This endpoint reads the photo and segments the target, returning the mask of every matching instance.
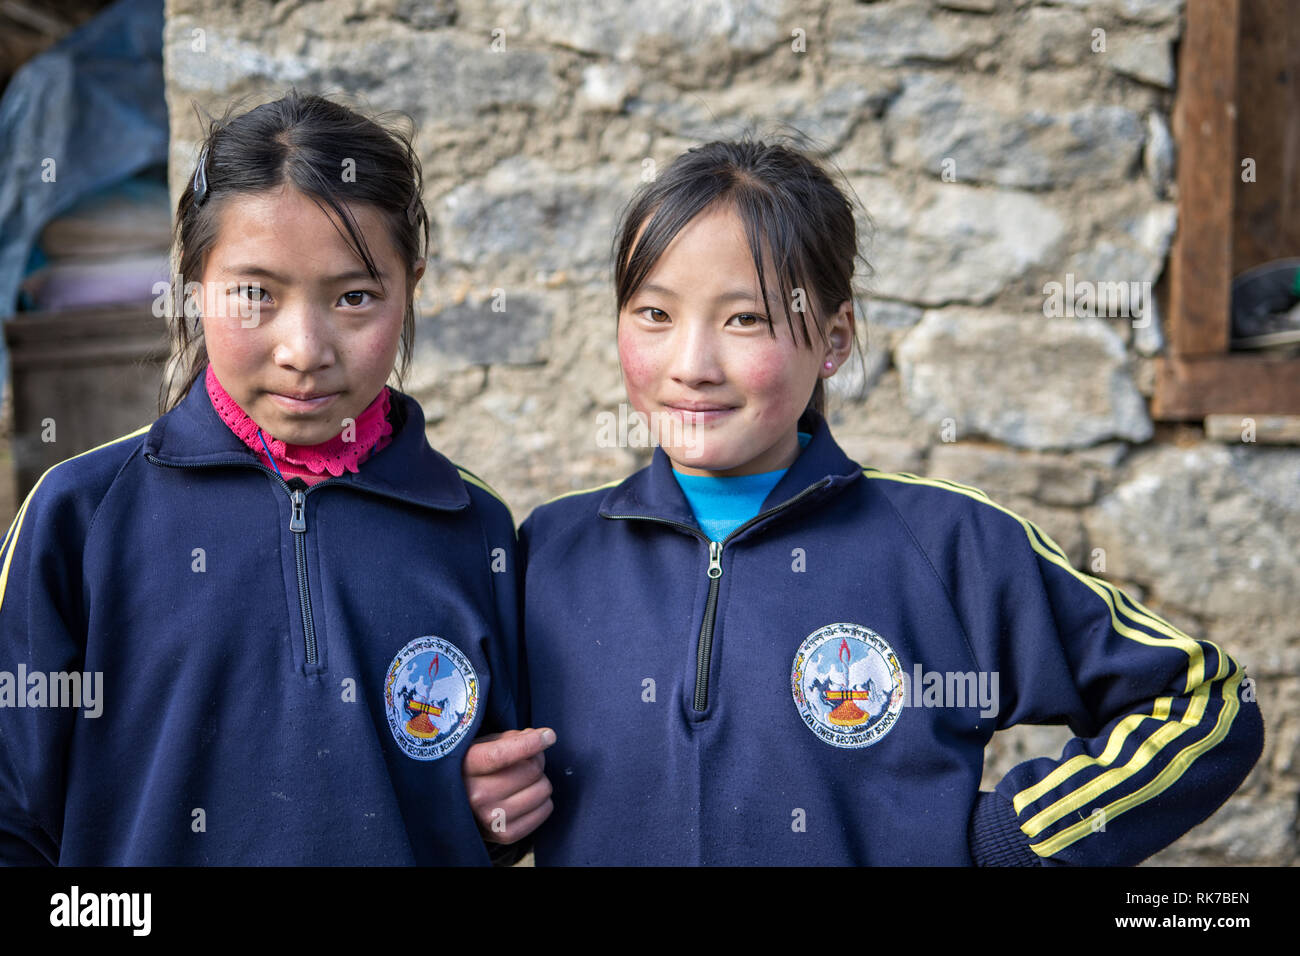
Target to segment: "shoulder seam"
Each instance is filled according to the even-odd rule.
[[[967,650],[977,668],[984,668],[967,628],[966,623],[958,610],[956,602],[948,583],[939,572],[927,550],[917,538],[910,524],[900,511],[895,503],[886,495],[882,495],[891,510],[931,571],[943,592],[948,603],[949,609],[957,623]],[[894,473],[877,472],[875,476],[867,475],[868,469],[864,468],[862,473],[867,477],[893,477]]]
[[[539,507],[570,497],[577,496],[605,489],[614,487],[622,483],[627,478],[620,478],[595,486],[563,493],[546,500]]]
[[[4,555],[3,563],[0,567],[0,608],[2,608],[12,558],[28,508],[45,479],[56,469],[66,463],[116,444],[144,435],[152,428],[152,423],[136,430],[77,454],[53,465],[42,474],[24,500],[7,533],[3,544],[0,548]]]
[[[901,472],[886,472],[870,467],[863,467],[862,472],[866,477],[926,485],[976,496],[980,500],[993,503],[987,494],[981,490],[972,486],[962,484],[948,479],[919,476],[911,473]]]
[[[1198,643],[1180,630],[1156,615],[1136,600],[1128,597],[1110,582],[1079,572],[1052,538],[1026,518],[993,501],[981,491],[944,480],[923,478],[905,473],[877,473],[870,476],[864,468],[864,476],[886,478],[904,483],[943,488],[979,501],[1008,516],[1020,524],[1033,551],[1046,561],[1060,567],[1078,579],[1097,594],[1107,606],[1117,631],[1125,636],[1143,643],[1164,644],[1170,640],[1192,658],[1189,674],[1188,689],[1200,683],[1200,679],[1193,679],[1197,670],[1203,668],[1203,659]],[[1165,637],[1157,638],[1139,631],[1140,637],[1135,637],[1119,618],[1121,613],[1134,624],[1151,629]],[[1128,602],[1134,606],[1132,611],[1127,606]]]
[[[516,526],[512,511],[503,496],[475,474],[458,465],[453,465],[462,479],[486,492],[501,503],[506,510],[512,525]]]
[[[138,451],[134,452],[125,459],[105,488],[104,494],[96,505],[94,510],[86,527],[86,537],[82,547],[88,542],[108,494],[127,468],[136,457]],[[83,567],[84,565],[84,552],[83,554]]]
[[[152,423],[127,434],[123,435],[71,456],[56,463],[45,470],[24,499],[5,537],[0,549],[7,548],[12,534],[17,523],[18,515],[24,511],[45,479],[56,469],[69,462],[116,444],[147,433],[152,427]]]

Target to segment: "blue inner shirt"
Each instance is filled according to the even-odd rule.
[[[785,469],[756,474],[730,477],[718,477],[682,474],[674,467],[673,474],[686,497],[700,527],[712,540],[721,542],[726,536],[759,513],[765,499],[785,473]],[[806,447],[811,438],[810,434],[799,432],[798,437],[801,448]]]

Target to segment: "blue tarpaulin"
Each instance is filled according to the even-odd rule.
[[[167,162],[168,124],[162,67],[163,0],[119,0],[51,48],[21,66],[0,98],[0,321],[13,314],[19,285],[28,267],[34,245],[44,225],[83,198],[151,166]],[[0,388],[8,373],[8,354],[0,337]]]

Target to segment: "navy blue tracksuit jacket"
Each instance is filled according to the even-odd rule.
[[[660,449],[649,466],[614,486],[563,497],[536,510],[520,530],[526,563],[524,627],[532,726],[554,726],[559,740],[546,754],[556,811],[537,833],[537,864],[1132,864],[1155,852],[1210,815],[1240,784],[1262,750],[1262,719],[1241,667],[1213,643],[1190,638],[1102,580],[1078,573],[1047,535],[970,487],[860,467],[841,452],[823,420],[811,415],[801,425],[813,438],[766,500],[760,514],[713,547],[700,529]],[[1062,753],[1026,760],[1005,775],[992,793],[979,793],[985,747],[994,731],[1020,723],[1067,724],[1075,735]]]
[[[214,413],[201,376],[181,404],[149,427],[64,462],[47,472],[21,507],[0,553],[0,862],[73,864],[487,864],[489,859],[466,799],[460,762],[479,729],[515,728],[518,669],[515,531],[507,509],[483,484],[429,447],[418,403],[393,392],[394,440],[353,472],[316,484],[286,483],[260,462]],[[100,680],[93,707],[86,706],[85,689]]]

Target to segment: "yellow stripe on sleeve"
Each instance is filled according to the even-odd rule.
[[[544,505],[570,497],[581,495],[596,491],[612,488],[622,483],[625,479],[615,479],[615,480],[593,487],[563,493],[547,500],[542,504]]]
[[[1013,801],[1014,808],[1018,814],[1028,805],[1055,789],[1075,774],[1093,766],[1109,766],[1117,759],[1131,733],[1138,728],[1143,721],[1155,719],[1163,724],[1168,716],[1172,699],[1168,697],[1157,698],[1151,714],[1137,713],[1126,716],[1113,729],[1102,752],[1095,757],[1084,754],[1077,755],[1059,766],[1036,784],[1019,792]]]
[[[1184,716],[1178,721],[1165,722],[1145,739],[1126,763],[1118,767],[1112,767],[1042,810],[1020,826],[1028,837],[1034,837],[1070,813],[1091,802],[1139,772],[1167,745],[1198,725],[1208,705],[1211,685],[1207,682],[1195,690]],[[1100,759],[1086,758],[1091,763],[1104,765]]]
[[[1123,602],[1115,598],[1118,589],[1104,581],[1078,572],[1054,543],[1049,547],[1039,541],[1051,542],[1050,538],[1028,520],[991,500],[981,492],[951,483],[922,478],[904,473],[887,473],[863,469],[865,477],[935,487],[966,495],[1010,516],[1021,525],[1033,550],[1049,562],[1061,567],[1096,593],[1106,605],[1115,630],[1123,636],[1150,646],[1163,646],[1170,644],[1187,653],[1189,661],[1184,693],[1202,682],[1204,665],[1203,652],[1199,643],[1149,612],[1139,614],[1130,612]],[[1136,625],[1148,627],[1165,635],[1168,640],[1150,635],[1120,620],[1121,613]]]
[[[864,469],[866,477],[944,488],[983,502],[1019,521],[1034,551],[1045,559],[1071,573],[1104,601],[1116,633],[1147,646],[1175,646],[1189,656],[1183,692],[1194,694],[1183,719],[1168,723],[1172,697],[1158,698],[1150,714],[1128,715],[1113,728],[1102,754],[1094,758],[1082,754],[1059,767],[1041,781],[1015,795],[1012,802],[1017,813],[1076,774],[1092,766],[1107,766],[1117,758],[1130,735],[1148,718],[1163,720],[1123,766],[1109,769],[1042,810],[1021,827],[1030,838],[1139,772],[1161,751],[1189,729],[1198,725],[1207,707],[1211,684],[1204,681],[1204,651],[1199,643],[1134,601],[1135,611],[1128,604],[1132,599],[1111,584],[1078,572],[1051,538],[1027,520],[990,500],[984,493],[948,482]],[[1154,794],[1173,784],[1194,758],[1213,744],[1197,744],[1183,751],[1194,755],[1187,761],[1178,754],[1157,779],[1165,783]],[[1057,844],[1059,835],[1033,848],[1042,855],[1048,855],[1073,841]],[[1091,821],[1083,820],[1062,833],[1075,833],[1074,839],[1090,831]],[[1222,677],[1228,659],[1216,645],[1211,645],[1219,662],[1215,680]],[[1147,627],[1166,636],[1157,638],[1124,622],[1120,615],[1137,625]],[[1123,797],[1111,806],[1127,808],[1141,801]],[[1217,741],[1228,731],[1216,728]],[[1167,772],[1174,766],[1181,767],[1172,777]],[[1235,714],[1235,699],[1229,705]],[[1146,786],[1137,793],[1148,793]]]
[[[485,482],[470,472],[458,466],[457,471],[463,480],[483,490],[500,502],[506,509],[511,521],[514,526],[514,520],[513,515],[508,504],[503,497]]]
[[[1234,675],[1224,682],[1222,697],[1224,703],[1212,732],[1195,744],[1184,749],[1155,778],[1139,789],[1102,808],[1103,820],[1114,819],[1129,809],[1157,796],[1176,783],[1190,766],[1203,754],[1219,743],[1228,733],[1240,708],[1238,689],[1245,676],[1244,670],[1238,669]],[[1071,845],[1093,831],[1093,821],[1086,819],[1076,823],[1038,844],[1031,844],[1031,849],[1040,856],[1050,856]]]
[[[82,452],[52,466],[43,473],[25,499],[6,537],[6,551],[4,557],[3,565],[0,569],[0,610],[3,605],[12,558],[28,507],[45,479],[55,469],[68,462],[124,441],[138,437],[148,432],[153,425],[149,424],[128,434],[121,436]]]

